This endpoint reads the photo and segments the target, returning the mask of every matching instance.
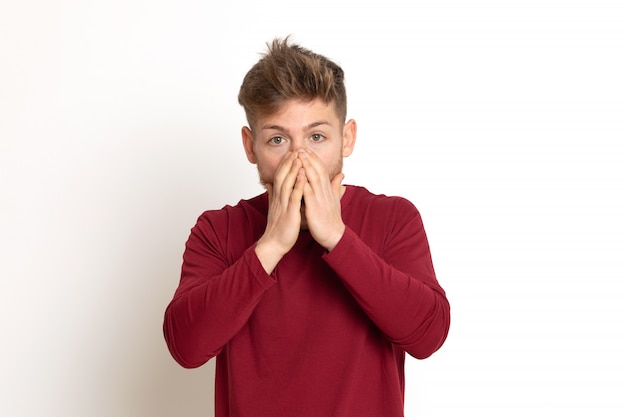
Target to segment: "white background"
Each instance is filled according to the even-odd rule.
[[[621,0],[418,1],[350,2],[219,2],[184,0],[2,1],[0,18],[0,416],[118,417],[212,416],[213,362],[197,370],[183,370],[171,359],[161,335],[162,314],[177,285],[183,245],[199,213],[261,193],[254,167],[246,161],[238,135],[245,118],[235,99],[242,77],[273,37],[293,34],[294,40],[341,63],[347,75],[350,117],[357,119],[359,130],[356,152],[346,160],[346,183],[364,185],[375,192],[407,196],[421,211],[431,243],[435,266],[452,305],[453,319],[449,339],[441,350],[425,361],[407,360],[406,416],[586,416],[626,416],[626,285],[626,202],[626,7]]]

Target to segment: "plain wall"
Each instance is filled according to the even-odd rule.
[[[359,124],[355,153],[346,160],[346,183],[363,185],[375,192],[408,197],[422,212],[439,280],[448,293],[453,315],[449,339],[440,351],[426,361],[407,359],[406,416],[626,416],[625,254],[626,7],[622,1],[387,1],[372,6],[365,2],[217,2],[180,0],[38,1],[2,2],[0,19],[0,416],[118,417],[212,416],[213,361],[196,370],[182,370],[170,357],[162,337],[162,315],[177,285],[183,248],[189,232],[200,212],[260,194],[255,168],[246,161],[240,142],[240,127],[246,122],[236,99],[242,77],[273,37],[293,34],[293,40],[338,61],[346,72],[350,115]]]

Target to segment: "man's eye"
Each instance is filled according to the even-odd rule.
[[[270,139],[270,143],[276,145],[282,144],[281,143],[285,140],[281,137],[273,137]]]
[[[324,138],[324,136],[320,134],[314,134],[311,136],[311,140],[315,142],[318,142],[323,140]]]

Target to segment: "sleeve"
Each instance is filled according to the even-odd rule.
[[[220,243],[225,241],[206,218],[201,217],[192,231],[185,248],[180,282],[172,300],[166,308],[163,327],[164,335],[169,351],[177,362],[183,367],[192,368],[200,366],[219,353],[227,342],[243,327],[268,288],[275,284],[275,279],[266,273],[254,251],[254,245],[243,252],[242,256],[230,265]]]
[[[450,307],[445,293],[437,281],[435,275],[427,239],[419,213],[410,202],[404,200],[403,210],[394,209],[393,218],[404,218],[400,221],[393,221],[389,217],[386,223],[392,223],[379,238],[383,239],[382,250],[377,253],[360,238],[354,231],[347,227],[342,239],[332,251],[324,255],[326,261],[335,271],[362,309],[390,341],[418,359],[427,358],[440,348],[447,336],[450,324]]]

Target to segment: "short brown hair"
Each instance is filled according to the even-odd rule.
[[[239,102],[244,108],[250,128],[258,118],[275,113],[284,102],[291,99],[300,99],[308,101],[318,98],[327,104],[333,102],[341,123],[345,122],[347,111],[347,101],[344,80],[344,73],[340,66],[327,58],[295,44],[289,44],[289,37],[282,40],[278,38],[267,44],[268,50],[256,64],[251,68],[244,78],[238,97]]]

